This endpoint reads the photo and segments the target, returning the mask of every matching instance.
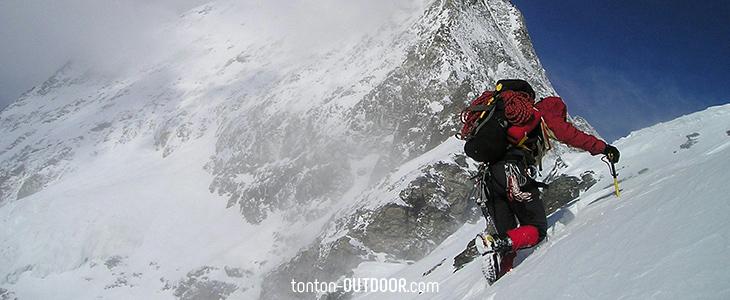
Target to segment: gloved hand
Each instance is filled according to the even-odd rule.
[[[612,145],[606,144],[606,146],[603,152],[607,157],[609,161],[613,163],[617,163],[618,162],[620,157],[620,153],[618,149]]]

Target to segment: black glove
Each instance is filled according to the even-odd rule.
[[[610,162],[614,163],[618,163],[620,157],[620,153],[618,149],[612,145],[606,144],[606,146],[603,152],[607,157]]]

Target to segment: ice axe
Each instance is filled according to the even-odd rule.
[[[617,197],[620,197],[620,191],[617,178],[618,174],[617,174],[613,157],[613,153],[608,153],[607,155],[602,158],[602,159],[608,166],[611,174],[613,178],[614,187],[615,189],[615,193]]]

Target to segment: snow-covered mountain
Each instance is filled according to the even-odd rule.
[[[516,267],[489,288],[481,275],[480,262],[475,261],[454,272],[453,255],[463,248],[464,241],[471,239],[484,228],[484,221],[465,224],[427,256],[411,265],[379,262],[361,263],[354,272],[356,277],[381,277],[404,278],[411,282],[439,282],[439,293],[381,293],[359,294],[357,299],[619,299],[727,299],[730,295],[730,262],[727,258],[727,251],[730,247],[730,236],[728,171],[730,164],[730,104],[708,109],[634,132],[614,144],[623,152],[618,166],[621,191],[620,199],[614,195],[612,177],[599,159],[581,154],[567,154],[566,159],[569,163],[566,174],[578,174],[586,169],[599,170],[596,184],[581,195],[577,201],[553,213],[549,218],[548,239],[533,250],[522,250]]]
[[[473,164],[460,154],[462,145],[451,137],[458,127],[457,112],[475,96],[501,78],[526,78],[542,97],[554,92],[533,50],[520,13],[507,1],[401,0],[398,9],[369,30],[358,31],[334,43],[318,43],[319,36],[291,36],[267,31],[253,6],[235,1],[218,0],[195,9],[151,34],[173,39],[164,52],[140,60],[117,72],[101,72],[83,62],[71,62],[0,113],[0,296],[36,299],[141,298],[250,298],[313,297],[288,292],[289,280],[337,280],[364,263],[412,263],[427,255],[468,221],[477,221],[478,213],[466,196]],[[567,147],[559,147],[546,162],[545,176],[566,186],[551,198],[558,203],[573,199],[592,174],[562,174],[572,165]]]

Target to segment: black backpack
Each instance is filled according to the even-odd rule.
[[[500,92],[508,90],[524,92],[528,94],[534,99],[535,93],[531,86],[526,81],[518,79],[504,79],[498,81],[494,91],[486,91],[480,96],[473,100],[469,106],[462,110],[460,117],[463,124],[461,131],[455,135],[458,138],[466,141],[464,148],[466,155],[479,162],[493,163],[503,159],[510,147],[507,136],[507,129],[510,125],[505,116],[504,111],[504,103],[499,96]]]

